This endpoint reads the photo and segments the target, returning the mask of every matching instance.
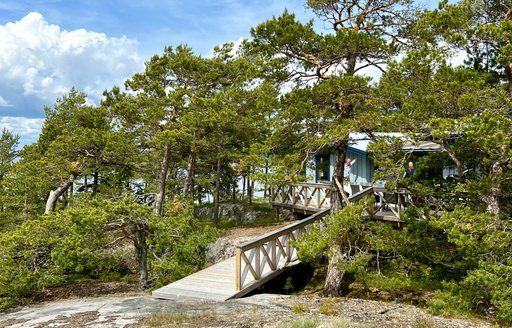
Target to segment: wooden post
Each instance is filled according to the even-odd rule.
[[[235,277],[236,285],[236,290],[239,291],[241,290],[241,250],[242,249],[238,248],[236,250],[236,279]]]
[[[320,209],[321,207],[321,188],[316,188],[317,198],[317,208]]]
[[[291,260],[291,247],[290,243],[291,239],[291,234],[292,236],[293,232],[290,232],[287,237],[286,244],[286,252],[287,260],[285,261],[290,262]]]
[[[276,239],[272,241],[269,242],[273,243],[271,245],[271,250],[270,259],[273,264],[275,269],[277,269],[278,266],[276,253],[276,249],[277,239],[280,237],[276,237]]]
[[[260,264],[260,251],[259,247],[261,247],[262,246],[257,246],[255,249],[255,267],[254,267],[256,274],[257,272],[257,277],[254,278],[257,280],[258,280],[261,278],[262,274],[262,272]]]
[[[397,204],[398,202],[397,207],[398,205],[397,211],[398,215],[398,219],[400,219],[401,215],[401,193],[397,191],[397,201],[398,199]]]
[[[294,206],[296,202],[295,188],[296,187],[292,185],[290,186],[291,190],[292,206]]]

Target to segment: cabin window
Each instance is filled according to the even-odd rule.
[[[318,155],[316,156],[317,168],[317,181],[323,180],[324,181],[330,181],[330,155],[328,154],[324,154],[322,155]]]

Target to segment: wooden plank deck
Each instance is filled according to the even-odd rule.
[[[272,279],[279,274],[285,269],[273,271],[268,270],[263,278],[256,280],[249,275],[241,290],[236,290],[236,257],[231,258],[213,265],[205,269],[183,278],[168,285],[153,291],[152,295],[154,298],[165,299],[194,298],[217,301],[224,301],[229,299],[242,297]],[[288,263],[287,268],[300,262],[299,261]]]

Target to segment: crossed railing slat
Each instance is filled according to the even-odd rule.
[[[236,289],[240,290],[246,286],[249,271],[254,280],[258,280],[275,271],[283,268],[289,263],[297,260],[296,250],[290,243],[298,238],[307,231],[309,226],[329,213],[331,209],[325,209],[305,219],[262,236],[255,240],[238,245],[236,249]]]
[[[310,183],[303,183],[296,185],[283,185],[275,187],[272,192],[271,203],[302,209],[308,209],[312,211],[316,211],[323,208],[329,208],[331,203],[330,201],[332,192],[332,187],[330,184]]]

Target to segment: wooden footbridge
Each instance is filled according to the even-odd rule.
[[[303,184],[294,186],[280,187],[275,189],[270,199],[273,206],[285,207],[295,211],[300,211],[313,214],[305,219],[301,220],[252,240],[236,246],[236,255],[230,258],[154,291],[152,295],[156,298],[167,299],[175,299],[183,297],[188,297],[219,301],[242,297],[275,277],[289,267],[299,263],[296,250],[290,243],[297,239],[313,225],[330,212],[330,200],[332,192],[328,185]],[[400,214],[403,207],[402,202],[404,195],[397,193],[390,194],[384,188],[370,187],[351,196],[348,201],[355,202],[366,196],[375,195],[376,200],[374,209],[369,210],[369,214],[374,218],[391,222],[400,226]]]

